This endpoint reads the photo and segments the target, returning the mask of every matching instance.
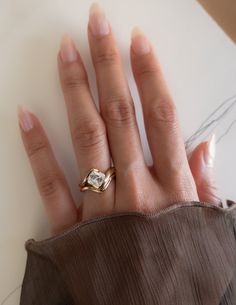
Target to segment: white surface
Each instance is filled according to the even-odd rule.
[[[1,140],[0,151],[0,254],[0,304],[10,291],[21,284],[25,266],[26,253],[24,249],[24,242],[29,238],[41,239],[48,236],[47,221],[35,183],[19,134],[15,111],[17,103],[24,103],[40,118],[46,129],[57,156],[70,182],[74,196],[79,196],[76,165],[68,128],[65,107],[59,87],[56,66],[56,56],[61,36],[66,31],[72,34],[83,55],[93,84],[94,77],[89,55],[86,30],[89,5],[92,1],[58,0],[42,1],[30,0],[0,0],[0,72],[0,136]],[[206,116],[222,101],[236,92],[236,54],[235,46],[194,0],[133,0],[119,1],[100,1],[113,25],[122,54],[131,86],[140,117],[140,107],[130,71],[128,52],[131,28],[135,25],[140,25],[155,45],[162,63],[164,71],[179,111],[185,137],[190,136]],[[217,175],[219,184],[227,197],[235,200],[236,196],[233,173],[236,169],[234,158],[236,149],[234,141],[235,127],[228,137],[224,139],[218,149]],[[3,304],[18,304],[20,289]],[[146,142],[142,131],[144,146]],[[148,159],[148,150],[145,149]]]

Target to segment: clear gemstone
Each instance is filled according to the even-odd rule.
[[[105,174],[101,173],[103,172],[98,172],[93,170],[89,175],[87,180],[89,184],[90,184],[96,188],[99,188],[102,184],[105,178]]]

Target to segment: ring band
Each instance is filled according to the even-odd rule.
[[[112,179],[115,178],[115,167],[111,167],[104,173],[95,168],[90,169],[88,173],[83,180],[79,185],[80,187],[80,191],[90,190],[91,191],[100,193],[105,191],[109,185]]]

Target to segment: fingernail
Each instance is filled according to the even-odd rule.
[[[75,45],[73,41],[69,35],[70,34],[65,33],[62,38],[61,42],[60,51],[61,58],[64,63],[70,63],[76,61],[78,57],[78,53],[76,49]]]
[[[213,134],[208,142],[206,147],[205,160],[207,164],[207,166],[212,167],[214,167],[215,158],[216,150],[216,143],[215,134]]]
[[[134,52],[138,55],[143,55],[148,54],[151,50],[151,46],[149,41],[145,35],[141,30],[140,28],[136,27],[135,27],[132,32],[131,39],[131,46]]]
[[[17,108],[17,112],[20,125],[23,130],[23,131],[27,132],[31,130],[34,126],[30,113],[21,105],[18,105]]]
[[[110,30],[108,20],[107,20],[103,10],[101,8],[97,3],[93,3],[90,9],[89,25],[94,36],[104,36],[109,34]]]

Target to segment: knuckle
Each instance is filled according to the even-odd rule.
[[[81,150],[86,150],[92,148],[97,148],[97,149],[101,146],[103,146],[106,135],[106,130],[104,125],[103,124],[90,121],[86,121],[75,129],[73,132],[73,139],[74,141],[78,146]]]
[[[204,182],[204,180],[199,184],[196,183],[196,186],[201,189],[201,191],[210,196],[212,196],[217,193],[217,185],[216,187],[215,182],[206,180]]]
[[[105,100],[104,114],[105,120],[109,123],[119,127],[126,125],[133,125],[135,121],[135,109],[133,101],[127,101],[127,99],[118,97],[119,98],[113,98],[106,101]]]
[[[129,189],[136,190],[139,188],[140,181],[139,180],[140,175],[144,175],[144,173],[146,166],[145,162],[142,162],[138,159],[127,163],[126,165],[117,167],[117,176],[121,176],[125,178],[128,182],[127,186]],[[126,207],[128,211],[135,211],[142,212],[147,211],[151,209],[150,205],[150,201],[148,204],[147,202],[145,192],[139,192],[135,191],[130,194],[129,201],[128,205]]]
[[[170,174],[165,173],[165,178],[164,176],[161,180],[162,186],[163,184],[165,191],[172,195],[174,198],[173,194],[175,194],[176,195],[176,199],[185,198],[185,197],[194,198],[193,194],[196,187],[195,183],[190,173],[188,173],[187,167],[186,163],[182,160],[178,161],[176,166],[173,162],[169,168],[168,166],[168,172],[171,173],[171,180],[170,178]],[[177,198],[177,195],[178,195],[179,198]]]
[[[169,201],[173,203],[182,202],[187,202],[195,200],[196,197],[195,192],[193,189],[189,188],[184,188],[186,189],[181,189],[171,192],[173,193],[169,192],[170,196],[170,200]]]
[[[141,212],[145,213],[146,211],[147,213],[151,211],[151,207],[149,203],[148,205],[145,199],[143,194],[135,193],[137,194],[133,194],[129,203],[128,209],[131,211]]]
[[[64,181],[63,181],[62,177],[59,176],[55,174],[46,174],[48,175],[43,175],[43,176],[39,178],[39,183],[40,193],[41,193],[43,197],[51,197],[56,195],[62,184],[63,185],[64,185]]]
[[[87,85],[87,77],[84,75],[80,75],[82,74],[77,72],[79,71],[75,71],[68,73],[64,75],[63,81],[65,89],[68,90],[69,90],[82,87],[83,86]]]
[[[33,142],[28,145],[27,150],[28,156],[31,158],[37,155],[38,155],[48,148],[48,145],[45,140],[44,142],[43,140],[41,141]]]
[[[139,78],[150,78],[148,77],[156,78],[157,74],[161,73],[160,72],[156,64],[154,63],[144,63],[140,62],[138,65],[138,68],[136,69],[136,73]]]
[[[163,123],[169,125],[173,127],[176,125],[177,121],[177,117],[175,105],[170,101],[168,99],[164,99],[162,100],[158,100],[160,101],[155,100],[152,102],[149,110],[149,114],[148,118],[151,124],[155,126],[160,125],[158,124]]]
[[[109,50],[97,53],[95,59],[95,64],[100,65],[111,65],[117,62],[119,57],[118,52],[115,50],[111,49]]]

